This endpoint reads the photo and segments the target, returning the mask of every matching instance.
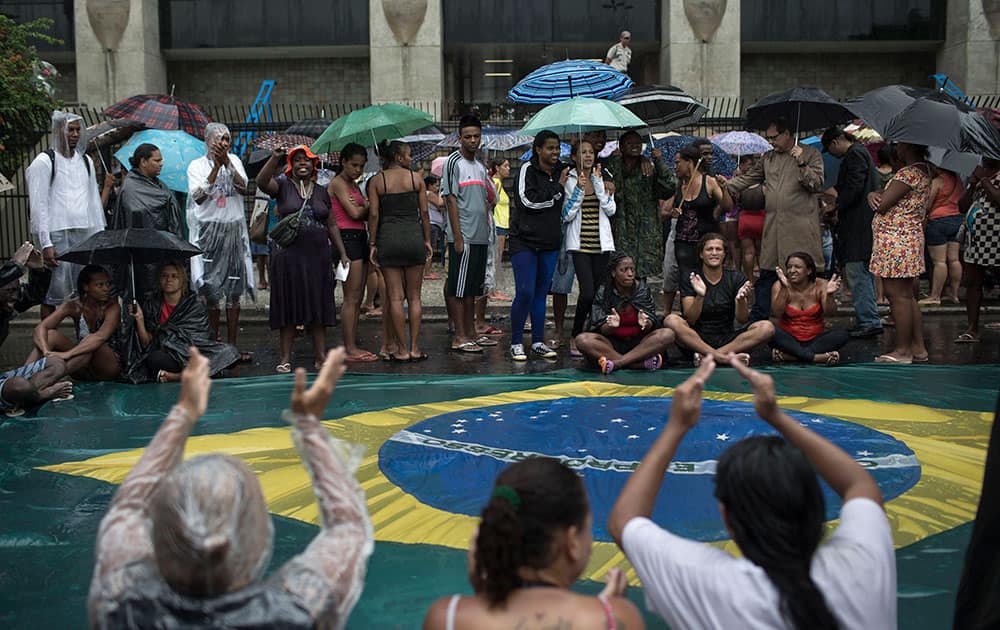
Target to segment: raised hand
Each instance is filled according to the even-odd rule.
[[[695,373],[675,389],[672,399],[668,424],[679,424],[685,431],[694,427],[699,422],[704,386],[716,367],[715,361],[712,355],[707,355],[702,361]]]
[[[703,278],[699,274],[692,272],[689,277],[693,288],[697,296],[701,297],[705,297],[707,288]]]
[[[561,185],[565,186],[568,179],[570,167],[565,167],[561,172],[559,181]]]
[[[34,247],[30,241],[25,241],[14,253],[12,256],[12,260],[19,265],[26,265],[29,258],[34,249]]]
[[[745,365],[735,354],[729,353],[729,364],[744,378],[750,382],[754,392],[754,407],[759,416],[770,423],[776,418],[779,410],[777,404],[773,379],[769,376],[752,369]]]
[[[738,291],[736,296],[736,300],[745,302],[749,300],[750,295],[752,291],[752,286],[748,280],[742,285]]]
[[[616,328],[620,326],[620,316],[616,310],[612,308],[611,314],[607,315],[605,323],[611,328]]]
[[[606,584],[599,596],[605,600],[612,597],[623,597],[628,587],[627,579],[624,571],[619,567],[612,567],[607,573],[605,577]]]
[[[842,282],[840,277],[836,274],[833,274],[826,284],[825,291],[826,295],[833,295],[841,289]]]
[[[779,280],[783,287],[788,288],[789,286],[789,282],[782,268],[779,266],[774,269]]]
[[[181,390],[177,404],[185,410],[190,417],[197,418],[206,411],[209,393],[212,384],[209,373],[209,360],[201,354],[196,347],[192,346],[189,349],[190,357],[188,363],[181,375]]]
[[[645,330],[653,324],[652,320],[645,312],[640,310],[638,314],[638,322],[640,326],[641,330]]]
[[[295,372],[295,381],[291,397],[291,410],[297,414],[314,416],[318,419],[325,409],[334,391],[336,384],[346,369],[345,357],[346,353],[342,346],[328,352],[318,376],[310,388],[306,391],[306,371],[302,368],[298,368]]]
[[[272,150],[272,154],[271,155],[272,159],[277,159],[280,163],[286,159],[286,151],[283,147],[279,147]]]

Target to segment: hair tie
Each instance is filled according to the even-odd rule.
[[[522,500],[514,489],[508,486],[501,485],[495,487],[490,497],[498,497],[503,499],[510,504],[516,513],[519,508]]]

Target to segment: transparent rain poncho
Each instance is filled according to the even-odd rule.
[[[228,153],[226,162],[216,169],[214,147],[220,138],[230,135],[228,128],[220,123],[208,123],[205,133],[206,155],[194,160],[187,168],[188,186],[187,219],[189,231],[189,240],[205,252],[191,259],[191,278],[193,287],[210,300],[217,301],[224,297],[234,300],[245,294],[253,298],[254,278],[249,237],[246,222],[244,199],[247,183],[247,176],[242,163],[236,155]]]
[[[284,418],[293,425],[293,439],[310,476],[321,514],[321,531],[303,552],[291,559],[265,581],[258,581],[270,560],[273,531],[259,483],[252,472],[240,459],[218,454],[199,456],[181,464],[185,441],[194,422],[181,407],[175,406],[116,494],[98,532],[96,564],[87,604],[92,628],[200,627],[285,628],[343,628],[361,593],[369,557],[373,549],[373,532],[366,507],[364,494],[353,474],[361,460],[360,450],[332,438],[317,418],[285,411]]]
[[[56,152],[67,158],[72,158],[74,150],[82,155],[84,147],[84,143],[78,143],[74,149],[70,149],[69,144],[67,128],[71,122],[80,122],[82,131],[82,117],[74,113],[56,110],[52,113],[51,120],[51,148]]]

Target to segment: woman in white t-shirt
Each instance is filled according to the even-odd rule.
[[[649,519],[667,469],[687,431],[698,423],[703,386],[716,365],[710,354],[696,373],[675,391],[667,425],[624,488],[610,515],[608,529],[637,571],[646,592],[647,605],[663,617],[674,630],[690,628],[816,629],[859,628],[886,630],[896,629],[896,571],[891,529],[882,507],[882,495],[873,478],[847,453],[778,409],[772,377],[755,372],[731,355],[729,363],[753,385],[756,412],[782,436],[764,435],[749,437],[729,448],[718,460],[715,491],[723,523],[744,556],[739,559],[722,550],[667,532]],[[817,474],[843,499],[839,525],[823,544],[825,508]]]

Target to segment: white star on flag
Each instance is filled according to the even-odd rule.
[[[715,439],[721,441],[728,441],[730,438],[728,434],[729,433],[723,433],[719,434],[716,434]]]
[[[451,432],[454,434],[461,434],[466,433],[466,430],[464,429],[456,429]]]
[[[608,432],[608,430],[606,429],[599,429],[595,432],[603,434]]]
[[[639,436],[634,434],[632,435],[627,436],[627,439],[631,440],[634,439],[639,439]]]
[[[612,423],[623,423],[625,419],[621,418],[614,418],[609,421]]]
[[[861,451],[857,451],[857,455],[863,457],[868,457],[872,455],[873,455],[873,453],[867,450],[863,450]]]

